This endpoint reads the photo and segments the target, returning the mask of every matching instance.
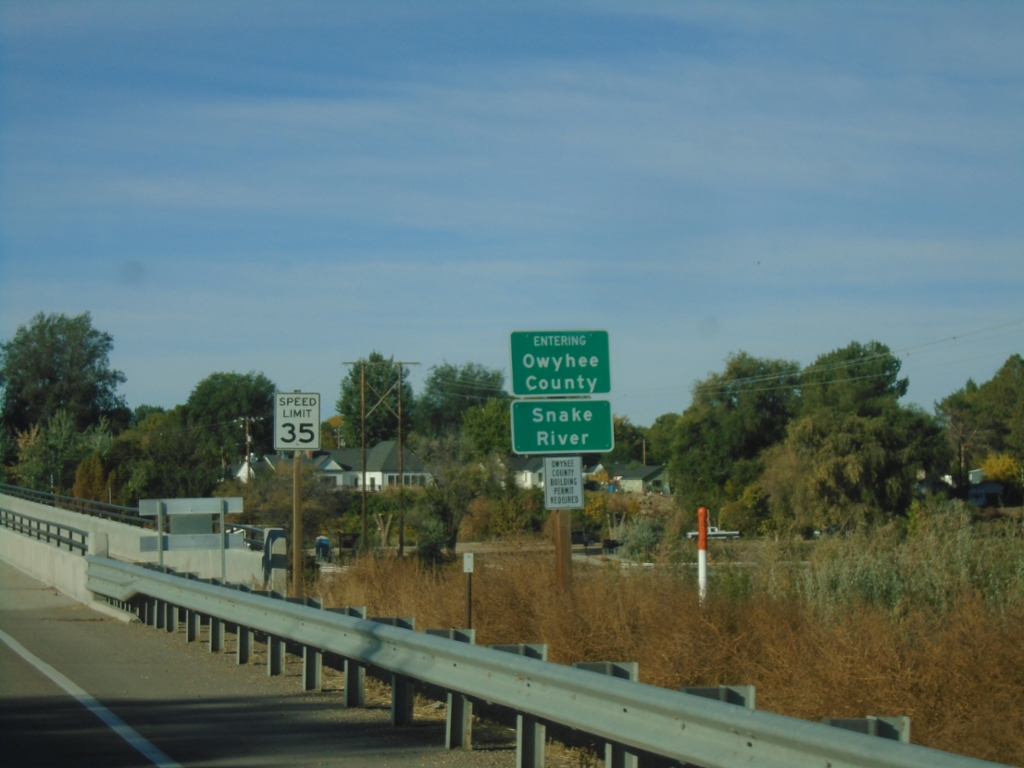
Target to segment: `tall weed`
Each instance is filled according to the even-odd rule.
[[[576,569],[571,590],[557,589],[551,556],[519,551],[478,555],[474,583],[474,622],[478,643],[546,642],[551,661],[638,661],[643,682],[674,689],[686,685],[754,684],[760,709],[812,720],[827,717],[904,714],[913,717],[913,742],[994,761],[1024,765],[1024,587],[1021,537],[988,537],[953,518],[923,522],[908,535],[895,528],[864,536],[820,541],[809,547],[799,542],[770,541],[747,549],[742,561],[717,565],[706,604],[701,606],[692,569],[665,564],[652,570],[618,568],[618,564]],[[329,605],[368,605],[371,615],[415,615],[419,628],[461,626],[464,619],[465,579],[457,565],[427,568],[413,560],[365,558],[333,581],[316,585]]]

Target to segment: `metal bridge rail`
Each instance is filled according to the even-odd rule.
[[[139,516],[137,509],[69,496],[50,493],[8,484],[0,483],[0,494],[51,506],[58,508],[138,526],[152,528],[155,524],[150,520]]]
[[[842,731],[830,726],[695,697],[688,694],[551,663],[244,592],[109,559],[88,556],[88,590],[121,602],[142,596],[339,656],[524,713],[550,723],[557,723],[645,753],[710,768],[736,768],[753,765],[786,768],[978,768],[995,764],[928,748]]]
[[[65,544],[71,552],[77,549],[80,553],[85,554],[88,547],[87,540],[89,535],[87,531],[50,521],[43,520],[6,509],[0,508],[0,526],[39,540],[44,540],[49,543],[54,543],[59,547]]]

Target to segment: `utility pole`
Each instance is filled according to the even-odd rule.
[[[402,506],[403,459],[402,454],[402,427],[401,420],[402,402],[401,387],[403,375],[402,370],[403,365],[419,365],[419,362],[395,361],[362,361],[344,362],[343,365],[360,365],[361,428],[362,490],[362,540],[361,548],[365,548],[368,540],[368,524],[366,486],[366,418],[382,405],[398,418],[399,476],[399,497],[400,515],[399,538],[399,556],[404,555],[404,510]],[[367,412],[366,405],[366,365],[396,365],[398,370],[397,414],[387,400],[395,386],[394,384],[382,393],[369,386],[378,400]]]
[[[361,524],[360,555],[365,554],[368,542],[367,496],[366,483],[366,432],[365,428],[366,414],[365,383],[365,362],[360,365],[360,376],[361,386],[360,390],[361,404]]]
[[[251,446],[250,423],[249,417],[245,417],[246,443],[246,483],[249,483],[252,479],[251,454]]]

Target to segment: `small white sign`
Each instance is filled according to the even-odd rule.
[[[464,553],[463,560],[463,567],[464,573],[474,573],[474,553]]]
[[[278,392],[275,397],[274,450],[281,451],[317,450],[321,448],[320,430],[320,393],[287,392]]]
[[[585,505],[581,456],[546,456],[544,461],[545,508],[550,509],[582,509]]]

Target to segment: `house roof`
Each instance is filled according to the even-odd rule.
[[[664,465],[653,465],[639,466],[631,468],[622,467],[622,465],[616,465],[616,469],[614,476],[624,479],[636,479],[648,481],[663,473],[664,469]]]
[[[535,457],[514,455],[506,458],[505,462],[509,469],[514,472],[536,472],[542,470],[543,466],[543,457]]]
[[[310,466],[317,471],[361,471],[362,465],[361,448],[344,448],[339,449],[315,451],[311,459],[303,456],[302,461],[305,466]],[[396,440],[381,442],[367,451],[366,468],[367,472],[398,472],[398,445]],[[403,446],[403,473],[421,473],[427,471],[423,462]],[[280,471],[291,467],[292,458],[275,455],[268,455],[264,458],[275,470]]]

